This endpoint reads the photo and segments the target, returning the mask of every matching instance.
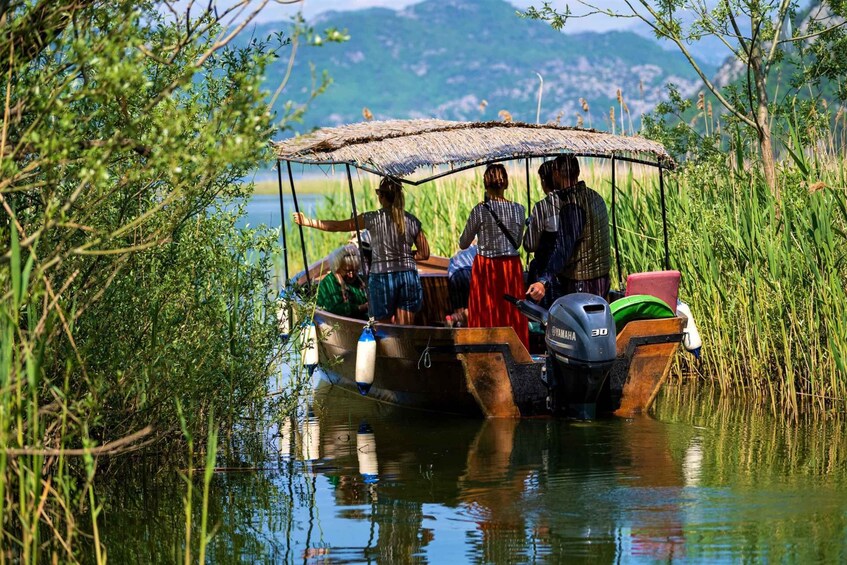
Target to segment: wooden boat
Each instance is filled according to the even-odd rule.
[[[447,258],[433,257],[418,265],[424,293],[424,306],[412,326],[375,324],[377,350],[374,382],[368,396],[392,403],[442,412],[489,418],[512,418],[551,415],[553,407],[546,377],[548,358],[542,346],[529,352],[511,327],[491,328],[447,328],[440,325],[450,311],[447,282]],[[287,161],[291,190],[295,192],[290,163],[345,166],[350,180],[350,167],[385,176],[408,175],[421,167],[448,165],[453,168],[419,180],[398,179],[415,186],[461,170],[500,161],[554,156],[563,153],[649,164],[661,170],[673,168],[674,163],[660,144],[640,138],[624,137],[589,130],[515,123],[466,123],[435,120],[399,120],[388,122],[369,122],[331,129],[274,144],[280,167],[280,200],[282,204],[282,160]],[[647,412],[668,374],[683,335],[684,319],[674,318],[630,321],[617,336],[615,359],[598,402],[598,411],[624,416]],[[365,322],[317,309],[314,314],[323,376],[335,384],[355,390],[356,348]],[[298,289],[313,283],[329,270],[324,258],[291,279]],[[612,219],[614,215],[614,172]]]

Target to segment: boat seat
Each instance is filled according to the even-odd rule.
[[[443,327],[446,315],[452,313],[449,297],[447,278],[446,273],[424,273],[420,277],[423,294],[423,308],[415,315],[415,325],[428,326],[439,326]]]
[[[627,278],[625,296],[642,295],[649,295],[660,299],[671,309],[675,312],[677,303],[680,278],[680,272],[675,270],[669,270],[665,271],[655,271],[630,274]]]
[[[654,296],[643,294],[639,295],[631,295],[617,300],[610,305],[610,309],[616,326],[616,330],[619,334],[625,325],[631,321],[637,320],[670,318],[675,317],[676,313],[662,300]]]

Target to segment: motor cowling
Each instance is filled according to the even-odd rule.
[[[549,310],[545,339],[549,352],[566,357],[571,364],[587,366],[614,361],[616,353],[616,333],[614,320],[608,303],[599,296],[585,293],[575,293],[559,298]]]
[[[593,294],[575,293],[557,299],[549,310],[545,339],[548,351],[548,379],[554,410],[572,418],[591,419],[596,416],[596,402],[616,356],[616,328],[609,305],[604,299]]]

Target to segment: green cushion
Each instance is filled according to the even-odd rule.
[[[616,325],[616,329],[618,334],[629,321],[647,319],[657,319],[674,317],[676,314],[664,301],[656,297],[649,295],[630,295],[615,301],[610,306],[611,312]]]
[[[544,335],[545,331],[544,327],[538,322],[534,321],[529,321],[528,326],[529,324],[529,333],[533,334],[537,334]]]

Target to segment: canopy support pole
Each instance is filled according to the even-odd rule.
[[[619,241],[616,217],[616,159],[614,154],[611,159],[611,193],[612,215],[612,221],[614,237],[614,245],[617,273],[619,284],[623,284],[621,266]]]
[[[283,192],[281,166],[281,161],[277,160],[278,183],[281,220],[280,226],[282,242],[282,246],[284,265],[284,280],[283,287],[287,287],[289,278],[289,270],[287,244],[285,226],[285,216],[283,198]]]
[[[664,262],[665,270],[670,270],[668,238],[667,222],[666,205],[664,184],[663,175],[663,167],[659,165],[659,180],[661,200],[662,216],[662,222],[664,245]],[[675,305],[671,305],[671,307],[675,307]]]
[[[352,179],[351,169],[349,164],[345,164],[348,181],[348,185],[351,199],[353,216],[356,232],[356,236],[360,258],[360,266],[363,273],[365,264],[360,232],[360,228],[357,211]],[[367,282],[365,282],[366,286]]]
[[[531,204],[530,181],[530,158],[525,159],[526,177],[526,183],[527,205],[527,214],[531,213]]]
[[[309,264],[307,259],[304,235],[302,225],[298,224],[300,240],[305,272],[308,286],[311,287],[311,278],[309,270]],[[299,215],[300,211],[295,188],[291,166],[291,162],[287,160],[287,169],[295,210]]]

